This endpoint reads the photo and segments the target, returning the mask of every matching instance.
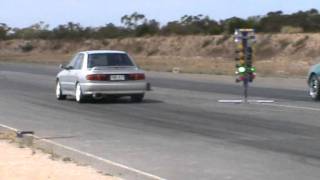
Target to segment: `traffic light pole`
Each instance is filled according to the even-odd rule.
[[[245,77],[245,79],[243,83],[244,85],[244,102],[247,103],[248,101],[247,102],[248,96],[248,88],[249,86],[248,77]]]
[[[248,97],[249,83],[252,82],[255,77],[255,73],[256,69],[253,65],[253,61],[252,57],[253,49],[252,47],[255,42],[255,33],[253,29],[236,29],[235,34],[235,42],[238,44],[236,52],[237,54],[236,60],[237,62],[237,66],[236,64],[237,69],[236,73],[238,77],[235,82],[243,82],[243,99],[241,100],[220,100],[217,102],[226,103],[272,103],[276,101],[272,100],[248,100]]]
[[[248,95],[249,81],[249,77],[247,71],[246,71],[244,75],[243,85],[244,89],[244,102],[247,103]],[[248,47],[248,42],[247,38],[248,34],[247,32],[242,32],[243,39],[242,40],[242,45],[244,49],[245,59],[245,64],[248,64],[248,60],[246,56]]]

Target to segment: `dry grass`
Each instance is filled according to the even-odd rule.
[[[67,62],[68,60],[72,58],[73,54],[59,54],[45,53],[39,54],[41,53],[26,53],[22,54],[20,53],[16,53],[14,54],[9,54],[1,55],[0,57],[0,61],[5,62],[23,62],[32,63],[51,64],[58,64]]]
[[[14,132],[10,131],[0,131],[0,140],[9,140],[14,141],[16,137],[16,134]]]
[[[200,57],[190,57],[168,56],[133,56],[138,65],[145,70],[154,71],[172,72],[175,67],[179,68],[181,73],[211,74],[220,75],[233,75],[235,71],[235,62],[231,59],[218,58]],[[278,76],[282,77],[291,76],[300,76],[304,77],[307,73],[310,66],[315,63],[312,59],[305,59],[304,61],[289,59],[284,57],[284,58],[264,60],[257,61],[253,64],[257,67],[257,73],[261,76]],[[52,64],[56,65],[66,63],[72,56],[71,54],[57,55],[46,54],[42,54],[34,55],[30,54],[31,55],[17,55],[1,56],[0,61],[13,62],[24,62],[33,63]]]
[[[17,138],[16,132],[8,130],[0,130],[0,179],[69,179],[94,179],[117,180],[121,179],[105,173],[99,171],[99,172],[92,168],[78,163],[74,161],[68,157],[62,157],[58,155],[51,149],[35,148],[33,142],[33,137],[29,136],[26,136],[22,138]]]
[[[0,41],[0,61],[37,62],[35,63],[58,64],[68,62],[74,53],[82,50],[97,49],[114,49],[127,51],[134,57],[140,66],[147,70],[160,71],[172,71],[173,68],[178,67],[182,72],[189,73],[222,74],[229,75],[234,74],[235,67],[234,57],[235,45],[231,36],[225,35],[217,36],[185,36],[163,37],[130,38],[118,39],[90,40],[78,41],[66,41],[58,40],[54,41],[36,40],[27,41],[21,40]],[[320,57],[320,51],[316,51],[320,48],[320,34],[301,34],[261,34],[257,36],[256,55],[256,64],[259,75],[270,76],[305,76],[310,65],[314,63],[313,59]],[[27,52],[20,48],[27,44],[32,44],[33,49]]]
[[[20,180],[23,179],[41,180],[46,179],[74,179],[85,180],[90,179],[113,180],[120,179],[109,175],[104,175],[97,172],[93,168],[89,167],[79,166],[73,163],[61,161],[51,161],[48,155],[40,152],[35,153],[31,150],[27,148],[19,148],[13,144],[10,144],[4,141],[0,141],[0,179]]]
[[[230,60],[208,58],[196,57],[198,58],[175,57],[170,57],[136,57],[137,63],[143,68],[147,70],[171,72],[173,68],[178,67],[182,73],[212,74],[221,75],[233,75],[235,71],[235,62]],[[255,62],[254,64],[257,68],[257,73],[261,76],[278,76],[282,77],[293,76],[300,76],[304,77],[307,73],[309,68],[314,62],[311,60],[302,61],[296,60],[290,60],[283,58],[285,59],[271,60],[264,60]]]
[[[276,60],[272,60],[258,61],[256,64],[257,69],[257,73],[262,76],[267,76],[290,77],[294,76],[297,77],[305,77],[310,67],[313,63],[313,61],[309,60],[301,61],[297,60],[283,59],[278,59]]]
[[[180,70],[180,72],[187,73],[210,74],[232,74],[230,70],[232,70],[234,66],[234,64],[229,61],[221,60],[223,59],[218,59],[199,57],[191,58],[183,57],[161,56],[145,57],[137,56],[139,57],[135,57],[136,62],[145,70],[160,71],[170,72],[174,69],[172,68],[178,67]]]

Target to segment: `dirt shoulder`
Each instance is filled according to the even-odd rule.
[[[54,160],[50,159],[50,155],[42,153],[41,151],[36,151],[34,154],[31,149],[27,148],[19,148],[16,144],[7,142],[6,140],[0,140],[0,179],[21,180],[26,179],[40,180],[49,179],[58,180],[62,179],[93,180],[115,180],[119,178],[101,174],[92,168],[84,166],[80,166],[73,163],[71,161],[65,162],[61,160]]]

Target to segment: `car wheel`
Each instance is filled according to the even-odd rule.
[[[66,99],[66,95],[63,95],[60,83],[61,82],[57,81],[56,86],[56,97],[58,100],[62,100]]]
[[[131,101],[134,102],[142,102],[144,97],[144,94],[137,94],[135,95],[131,95]]]
[[[84,101],[84,97],[82,93],[81,87],[79,83],[76,84],[76,88],[75,97],[77,102],[79,103],[83,103]]]
[[[312,75],[311,79],[310,77],[309,86],[309,93],[312,98],[312,99],[316,100],[320,100],[320,82],[317,76],[316,75]]]

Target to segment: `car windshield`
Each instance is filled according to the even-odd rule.
[[[134,66],[133,62],[131,60],[127,54],[121,53],[99,53],[95,54],[89,54],[88,57],[88,68],[103,66]]]

